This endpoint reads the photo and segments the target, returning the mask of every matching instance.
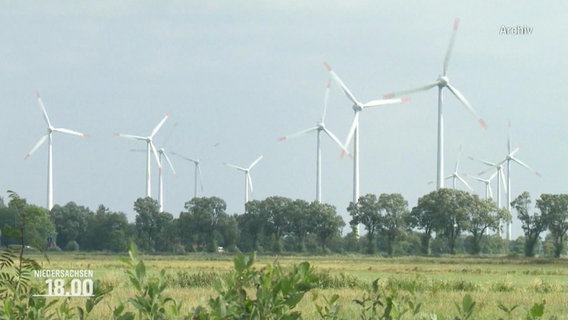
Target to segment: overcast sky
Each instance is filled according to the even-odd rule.
[[[445,175],[452,173],[460,144],[463,149],[460,172],[474,174],[486,168],[467,156],[498,162],[507,154],[507,122],[511,121],[512,145],[522,147],[516,156],[542,174],[541,178],[519,166],[512,166],[512,198],[527,190],[535,200],[540,194],[568,192],[568,110],[565,100],[568,76],[567,3],[563,1],[500,2],[498,6],[492,2],[382,1],[0,1],[0,112],[0,191],[14,190],[33,204],[46,205],[47,144],[25,161],[24,156],[47,130],[34,93],[39,90],[53,125],[88,133],[88,138],[54,134],[54,196],[56,205],[72,201],[95,210],[100,203],[134,220],[133,202],[145,194],[145,154],[129,151],[146,145],[113,136],[114,131],[146,136],[168,111],[171,115],[155,138],[157,147],[165,143],[167,150],[202,160],[203,196],[217,196],[227,201],[228,213],[243,213],[244,174],[223,165],[223,161],[246,167],[260,155],[265,156],[252,171],[255,200],[277,195],[311,201],[315,199],[315,134],[278,143],[277,138],[315,125],[320,119],[328,74],[321,63],[328,62],[360,101],[378,98],[391,91],[405,89],[431,82],[440,74],[454,18],[461,19],[448,73],[451,83],[461,91],[489,126],[482,130],[470,113],[445,90]],[[411,95],[408,103],[365,110],[360,117],[361,194],[401,193],[413,208],[419,197],[433,191],[436,172],[437,93],[436,89]],[[334,205],[348,223],[346,208],[352,196],[352,163],[348,158],[340,159],[338,147],[323,137],[323,201]],[[193,194],[193,164],[172,156],[177,176],[165,169],[165,209],[176,217]],[[352,106],[337,86],[332,85],[325,125],[344,141],[353,115]],[[532,27],[531,35],[500,35],[501,27]],[[152,163],[152,195],[157,198],[157,167]],[[484,196],[484,184],[468,179],[477,193]],[[513,237],[522,234],[518,221],[513,225]]]

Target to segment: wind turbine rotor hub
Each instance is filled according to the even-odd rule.
[[[363,110],[362,106],[358,105],[354,104],[356,105],[353,105],[353,110],[356,112],[362,111]]]
[[[449,80],[447,76],[440,76],[438,79],[438,86],[440,87],[444,87],[448,85],[449,81]]]

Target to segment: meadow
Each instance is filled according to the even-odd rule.
[[[360,307],[353,301],[364,296],[365,289],[377,278],[379,287],[385,295],[389,295],[400,301],[412,301],[423,304],[418,314],[407,319],[417,318],[430,319],[434,314],[452,316],[458,313],[455,303],[460,304],[464,295],[469,294],[476,303],[473,319],[524,318],[530,308],[536,303],[545,303],[545,318],[568,319],[568,261],[564,259],[546,259],[514,257],[490,257],[452,256],[430,257],[399,257],[391,258],[365,255],[285,256],[258,256],[254,266],[259,269],[270,264],[277,263],[286,269],[303,261],[308,261],[320,277],[320,286],[309,292],[297,306],[304,319],[319,319],[315,305],[325,305],[323,298],[338,294],[339,317],[347,319],[359,318]],[[168,286],[164,292],[182,303],[182,314],[186,314],[195,307],[207,305],[209,299],[217,294],[212,287],[213,281],[233,270],[233,254],[196,254],[183,255],[140,255],[149,274],[157,276],[161,269],[165,269]],[[94,278],[113,286],[114,290],[96,306],[91,315],[97,318],[109,318],[114,307],[135,293],[125,272],[127,268],[118,255],[95,253],[58,253],[49,253],[49,262],[41,255],[32,256],[45,269],[88,269],[94,271]],[[83,297],[72,297],[70,301],[72,305],[84,305]],[[499,304],[509,309],[517,306],[510,316],[499,308]]]

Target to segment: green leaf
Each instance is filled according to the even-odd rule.
[[[533,305],[529,311],[530,316],[533,317],[542,317],[544,313],[545,302],[543,300],[543,303],[536,303]]]

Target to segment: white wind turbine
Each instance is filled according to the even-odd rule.
[[[508,137],[507,146],[508,152],[505,158],[501,161],[497,163],[494,167],[503,166],[506,162],[507,166],[507,183],[506,187],[507,197],[507,209],[510,213],[511,211],[511,162],[515,162],[540,177],[542,175],[530,167],[519,159],[515,157],[515,154],[521,149],[518,147],[511,151],[511,139],[510,130],[511,124],[509,121],[508,126]],[[506,239],[511,241],[511,222],[507,222]]]
[[[135,140],[145,141],[147,146],[146,151],[146,197],[151,197],[151,160],[151,153],[153,154],[158,165],[160,172],[162,168],[160,159],[157,151],[155,146],[152,141],[154,136],[165,122],[169,116],[167,113],[165,116],[152,131],[149,136],[141,136],[126,134],[116,133],[117,136],[128,139]]]
[[[496,170],[489,178],[485,179],[481,177],[470,175],[466,175],[469,177],[473,179],[483,183],[485,186],[485,199],[493,199],[493,194],[491,186],[491,181],[499,174]]]
[[[355,97],[339,77],[331,68],[327,63],[324,63],[325,68],[327,69],[348,98],[353,102],[354,118],[344,145],[347,148],[352,138],[354,139],[353,160],[353,202],[356,203],[359,197],[359,120],[358,122],[360,112],[367,108],[391,104],[400,103],[408,100],[408,98],[400,98],[388,99],[372,100],[365,103],[362,103],[358,100]]]
[[[443,94],[442,89],[446,88],[470,111],[472,115],[476,117],[479,123],[485,129],[487,126],[483,119],[481,119],[468,101],[456,88],[451,85],[447,76],[447,70],[449,61],[454,43],[459,20],[455,19],[453,26],[453,30],[449,46],[447,50],[443,65],[442,75],[440,75],[436,81],[413,89],[391,93],[384,96],[387,98],[393,97],[399,95],[428,90],[434,87],[438,87],[438,123],[437,146],[437,189],[444,188],[444,176],[443,172],[444,164],[444,152],[443,111]]]
[[[317,132],[317,143],[316,150],[317,154],[316,161],[316,200],[321,203],[321,145],[320,147],[321,133],[322,131],[328,135],[344,152],[348,153],[347,149],[343,145],[337,137],[326,127],[324,122],[326,114],[327,104],[329,96],[330,83],[328,79],[326,86],[324,101],[323,111],[320,122],[314,127],[309,128],[286,136],[279,137],[278,140],[281,141],[298,137],[305,135],[312,132]]]
[[[471,191],[473,190],[469,184],[467,182],[459,173],[459,169],[461,154],[462,149],[460,145],[455,166],[453,173],[445,177],[446,180],[451,179],[452,179],[452,183],[453,189],[456,189],[456,181],[458,180],[461,182]]]
[[[194,197],[195,199],[198,195],[198,180],[199,182],[201,191],[203,191],[203,185],[201,179],[201,177],[200,160],[196,159],[194,159],[172,152],[172,154],[177,156],[183,159],[194,163]]]
[[[250,174],[250,170],[263,158],[263,155],[261,155],[253,162],[246,168],[238,166],[228,163],[224,163],[225,165],[236,169],[244,172],[245,174],[245,185],[244,196],[245,194],[244,200],[245,206],[248,201],[249,197],[249,189],[252,194],[253,190],[252,181]]]
[[[52,133],[57,132],[79,136],[86,137],[86,135],[82,133],[75,131],[63,128],[57,128],[53,127],[51,123],[47,113],[40,96],[38,91],[36,92],[36,96],[44,117],[44,119],[47,125],[47,134],[41,137],[39,140],[24,158],[25,159],[29,158],[47,139],[48,141],[48,163],[47,192],[47,209],[51,210],[53,206],[53,180],[52,157]]]
[[[483,179],[479,177],[471,177],[477,180],[486,183],[486,194],[488,190],[489,191],[491,200],[493,197],[492,191],[490,185],[491,180],[497,176],[498,176],[497,181],[497,192],[496,199],[497,207],[501,209],[501,190],[504,189],[506,193],[506,187],[505,178],[503,170],[504,164],[499,162],[499,164],[483,160],[479,160],[484,164],[496,170],[488,179]],[[499,223],[499,233],[502,230],[501,221]],[[481,175],[485,174],[488,171],[483,171],[478,174]],[[476,159],[470,156],[469,159],[476,160]]]
[[[158,199],[159,197],[160,212],[164,212],[164,198],[163,177],[163,171],[160,167],[159,170],[159,194]],[[162,158],[164,158],[168,164],[173,174],[175,175],[176,173],[172,163],[169,158],[164,147],[162,145],[162,147],[158,149],[158,152],[159,156],[158,156],[160,165],[162,162]]]

